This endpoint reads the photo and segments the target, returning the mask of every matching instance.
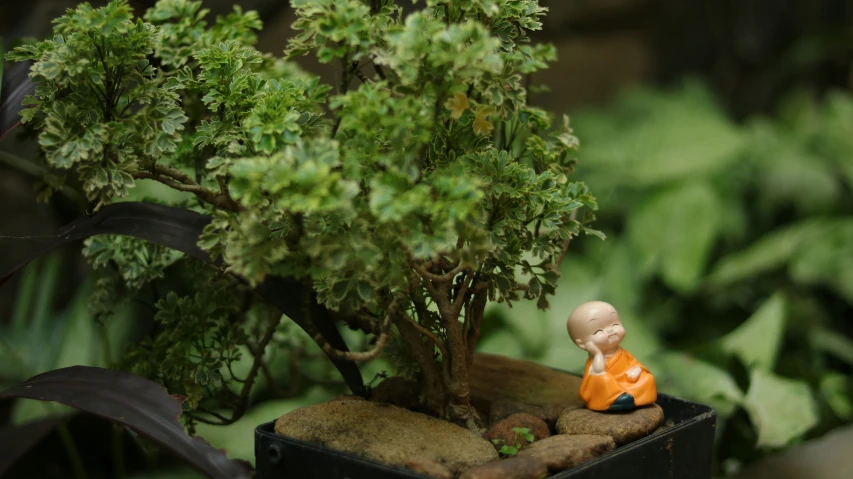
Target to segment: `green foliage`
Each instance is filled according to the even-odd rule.
[[[171,291],[155,305],[157,310],[154,318],[161,330],[157,337],[145,339],[140,346],[128,354],[127,360],[134,365],[134,371],[145,376],[159,379],[172,391],[183,395],[193,409],[197,406],[204,392],[221,388],[224,380],[221,370],[230,368],[242,356],[238,346],[246,341],[243,326],[230,318],[236,311],[234,297],[228,294],[228,285],[206,289],[192,297],[187,296],[181,297]]]
[[[33,263],[23,272],[10,321],[0,329],[0,388],[11,387],[33,376],[55,369],[79,365],[106,367],[117,361],[129,340],[133,323],[137,315],[132,309],[125,306],[117,309],[110,323],[93,320],[86,303],[93,289],[89,280],[75,288],[68,304],[63,306],[57,300],[67,266],[58,255],[50,255]],[[67,413],[74,410],[61,405],[33,400],[18,400],[11,409],[11,423],[22,424],[60,413]]]
[[[512,331],[484,334],[483,345],[559,368],[580,371],[586,353],[571,346],[565,333],[565,315],[584,300],[599,299],[616,304],[628,332],[624,345],[655,374],[659,390],[715,406],[719,414],[716,463],[741,464],[852,420],[853,333],[845,319],[851,314],[851,222],[850,169],[853,164],[853,95],[835,92],[820,100],[806,94],[793,95],[780,110],[778,118],[753,118],[739,126],[726,119],[702,84],[688,82],[673,91],[629,90],[611,108],[574,114],[574,126],[586,142],[578,171],[595,191],[606,191],[597,225],[610,236],[606,242],[575,241],[570,247],[578,252],[564,262],[559,295],[547,314],[525,309],[520,320],[513,311],[491,310]]]
[[[39,131],[39,142],[45,154],[46,163],[60,174],[47,178],[45,195],[61,186],[64,174],[71,169],[81,181],[88,198],[100,205],[112,198],[126,196],[128,189],[134,185],[133,176],[143,161],[156,161],[160,156],[174,152],[186,119],[173,86],[163,84],[148,61],[155,42],[155,27],[140,20],[134,22],[131,10],[126,1],[119,0],[96,10],[85,3],[57,20],[53,39],[16,48],[6,56],[12,61],[35,60],[30,76],[36,85],[35,95],[26,98],[25,103],[33,106],[23,111],[23,122],[32,123]]]
[[[137,290],[146,284],[164,276],[165,269],[180,259],[180,253],[158,245],[134,238],[114,236],[97,236],[86,240],[84,254],[89,260],[94,268],[105,268],[112,264],[123,266],[118,273],[126,286],[132,290]]]
[[[151,180],[193,197],[158,195],[157,201],[213,215],[198,244],[253,287],[270,275],[287,275],[314,286],[320,302],[361,322],[350,327],[387,335],[390,314],[409,317],[423,335],[447,344],[417,357],[449,361],[447,349],[460,360],[468,353],[465,341],[475,341],[486,301],[534,300],[538,309],[547,310],[560,274],[555,270],[568,239],[587,229],[597,205],[587,186],[572,179],[577,142],[566,116],[557,125],[545,111],[528,105],[528,84],[522,79],[557,59],[552,45],[529,45],[529,32],[541,29],[545,9],[535,0],[427,1],[423,8],[406,17],[393,0],[294,0],[296,36],[281,59],[254,48],[261,22],[256,12],[235,10],[212,21],[198,0],[161,0],[136,19],[126,0],[114,0],[100,9],[83,4],[57,19],[53,38],[16,48],[6,56],[11,61],[34,60],[31,77],[37,87],[22,118],[37,131],[45,168],[43,198],[66,183],[79,184],[94,208],[132,195],[130,190]],[[190,411],[221,392],[238,397],[234,421],[243,413],[262,360],[255,361],[239,393],[230,390],[242,377],[231,370],[242,362],[247,350],[257,358],[276,340],[279,317],[258,311],[255,299],[228,280],[201,272],[195,262],[137,240],[109,237],[88,240],[84,253],[100,274],[91,303],[100,320],[109,317],[124,300],[135,299],[154,308],[154,333],[128,357],[128,367],[159,380],[187,398]],[[329,87],[288,60],[309,54],[340,65],[339,83]],[[408,374],[424,373],[423,361],[412,367],[412,357],[394,354]],[[412,344],[393,332],[397,351]],[[465,320],[465,331],[449,325]]]
[[[510,430],[516,434],[513,444],[508,444],[502,439],[493,439],[492,443],[496,445],[500,445],[499,454],[502,458],[514,456],[525,446],[533,443],[535,438],[528,428],[514,428]]]

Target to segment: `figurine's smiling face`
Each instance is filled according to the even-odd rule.
[[[606,355],[612,354],[617,351],[620,343],[624,339],[625,330],[614,307],[607,303],[596,301],[583,304],[573,311],[567,322],[567,329],[572,340],[582,349],[587,350],[587,344],[591,342]]]

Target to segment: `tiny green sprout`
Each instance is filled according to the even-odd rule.
[[[498,451],[501,457],[508,457],[513,456],[519,452],[524,447],[534,442],[535,438],[533,434],[531,433],[529,428],[513,428],[511,431],[516,433],[514,445],[508,445],[504,439],[493,439],[491,443],[502,446]]]

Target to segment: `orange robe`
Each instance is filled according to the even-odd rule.
[[[584,375],[579,393],[580,398],[586,403],[588,409],[602,411],[606,410],[621,394],[627,393],[633,396],[636,407],[654,403],[657,397],[655,380],[649,371],[629,353],[620,347],[613,356],[605,359],[605,375],[594,375],[590,374],[592,358],[587,359]],[[634,366],[640,366],[641,372],[636,380],[631,380],[626,373]]]

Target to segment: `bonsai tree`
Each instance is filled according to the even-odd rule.
[[[102,9],[83,4],[55,21],[55,37],[16,48],[6,56],[11,61],[32,60],[31,78],[37,87],[21,117],[37,131],[45,174],[40,186],[43,199],[65,185],[83,190],[93,212],[126,196],[138,184],[154,181],[185,194],[157,197],[153,200],[213,216],[197,244],[253,287],[271,276],[291,278],[314,289],[316,300],[350,327],[375,336],[362,353],[333,348],[322,333],[313,337],[333,359],[363,361],[376,357],[389,343],[396,343],[415,367],[422,407],[437,416],[475,429],[481,424],[469,400],[468,375],[488,301],[534,300],[544,310],[555,291],[559,265],[571,238],[582,231],[596,205],[586,186],[571,179],[576,140],[565,116],[554,124],[550,114],[529,104],[531,74],[557,58],[553,46],[529,44],[528,32],[540,29],[545,9],[534,0],[428,0],[407,17],[394,0],[293,0],[296,33],[282,58],[255,50],[258,15],[238,9],[208,25],[200,1],[162,0],[137,19],[125,0],[114,0]],[[197,263],[165,248],[130,238],[107,236],[87,240],[85,254],[104,275],[93,295],[97,313],[106,317],[116,303],[147,291],[142,287],[165,275],[185,280],[155,304],[160,331],[131,354],[133,367],[189,397],[191,407],[226,384],[220,373],[236,361],[238,345],[250,344],[262,354],[281,317],[212,268],[198,270]],[[320,62],[338,65],[333,87],[298,69],[292,58],[314,54]],[[124,281],[120,288],[110,282],[118,276]]]

